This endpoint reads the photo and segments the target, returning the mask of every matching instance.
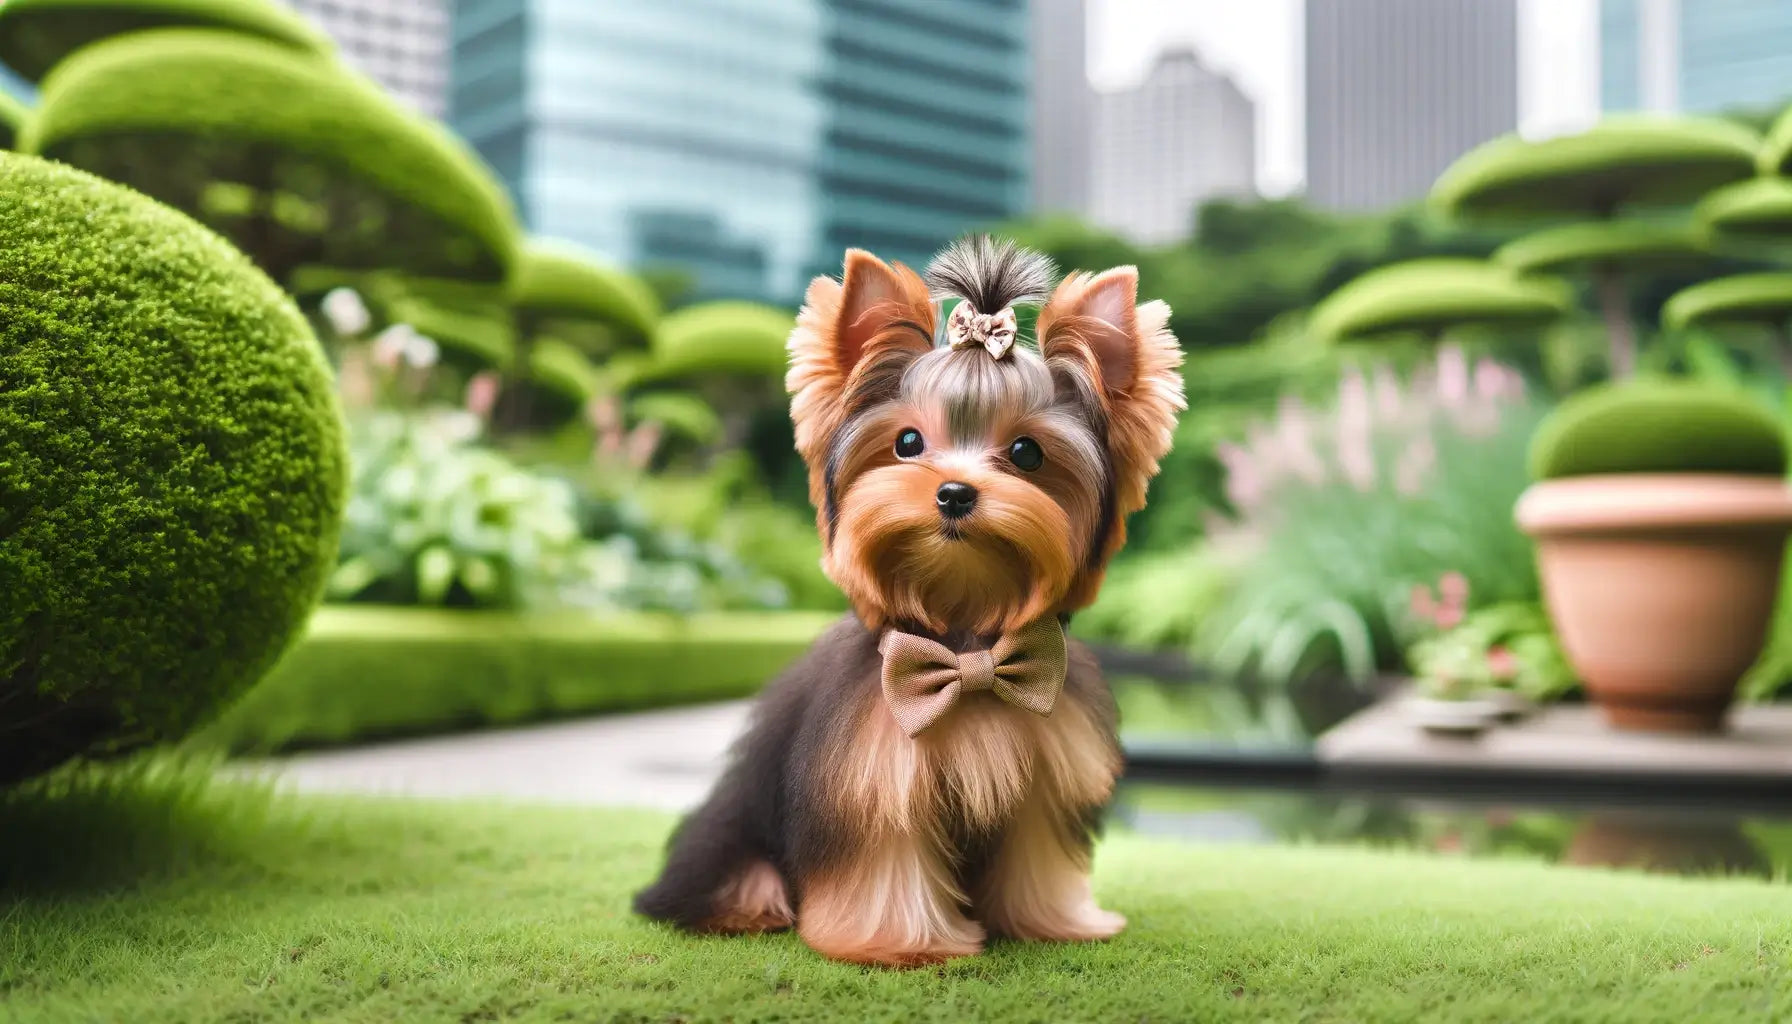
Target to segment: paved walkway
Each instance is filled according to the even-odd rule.
[[[340,792],[433,797],[492,797],[684,810],[700,802],[719,773],[727,747],[744,726],[749,703],[732,702],[691,707],[309,753],[238,765],[243,771],[272,775],[300,792]]]

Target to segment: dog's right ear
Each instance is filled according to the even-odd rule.
[[[865,250],[847,250],[842,281],[823,276],[811,281],[799,319],[787,343],[791,361],[785,384],[793,396],[791,414],[795,425],[796,447],[810,468],[810,497],[819,509],[824,495],[827,448],[850,409],[864,399],[899,383],[901,370],[914,357],[932,348],[937,314],[923,279],[900,263],[886,264]]]

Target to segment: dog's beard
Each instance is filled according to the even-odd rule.
[[[1047,495],[1025,484],[997,477],[981,480],[976,510],[960,521],[941,518],[932,497],[938,483],[934,475],[894,466],[866,473],[843,497],[836,534],[826,559],[827,569],[869,624],[914,623],[940,634],[965,629],[984,635],[1016,628],[1048,613],[1064,596],[1074,574],[1069,517]]]

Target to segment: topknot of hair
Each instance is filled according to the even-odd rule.
[[[1057,272],[1049,257],[1020,246],[1007,239],[997,240],[986,234],[962,237],[933,258],[926,271],[925,280],[936,298],[954,296],[966,302],[979,314],[995,315],[1019,302],[1038,302],[1049,294]]]

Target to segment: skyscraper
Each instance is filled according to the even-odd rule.
[[[657,0],[653,4],[546,0],[456,0],[453,123],[509,183],[525,221],[536,233],[572,239],[623,263],[683,267],[704,296],[794,296],[813,255],[819,220],[816,168],[821,147],[824,104],[815,84],[822,71],[821,13],[814,0]]]
[[[1351,210],[1384,208],[1418,200],[1453,159],[1484,141],[1517,129],[1517,0],[1305,0],[1306,189],[1309,200],[1325,208]]]
[[[26,82],[4,66],[0,64],[0,92],[5,92],[22,101],[35,102],[35,91],[30,84]]]
[[[1792,3],[1780,0],[1600,0],[1601,107],[1607,110],[1650,110],[1713,113],[1734,108],[1776,108],[1792,100]]]
[[[982,0],[941,3],[936,0],[821,0],[823,70],[816,87],[824,121],[817,189],[822,219],[813,268],[838,273],[842,248],[855,245],[918,267],[949,240],[969,229],[1023,212],[1029,202],[1029,81],[1027,0]]]
[[[1026,10],[1020,0],[990,0],[950,5],[921,0],[658,0],[651,4],[572,0],[455,0],[452,121],[509,182],[525,220],[535,233],[570,238],[626,264],[679,266],[694,275],[697,294],[795,300],[811,272],[839,270],[841,249],[855,244],[904,261],[922,261],[944,242],[973,226],[1016,214],[1027,206],[1027,110]]]
[[[289,4],[330,35],[348,63],[380,83],[395,96],[424,113],[437,118],[446,114],[449,49],[449,14],[446,0],[288,0]]]
[[[1090,185],[1094,138],[1093,113],[1094,97],[1087,78],[1086,55],[1087,0],[1031,0],[1032,98],[1032,207],[1038,211],[1086,214],[1091,200]]]
[[[1192,49],[1175,49],[1162,54],[1143,82],[1133,88],[1096,95],[1091,214],[1096,222],[1141,243],[1156,244],[1184,238],[1191,234],[1193,213],[1204,199],[1253,194],[1255,174],[1255,106],[1231,79],[1207,67]]]

